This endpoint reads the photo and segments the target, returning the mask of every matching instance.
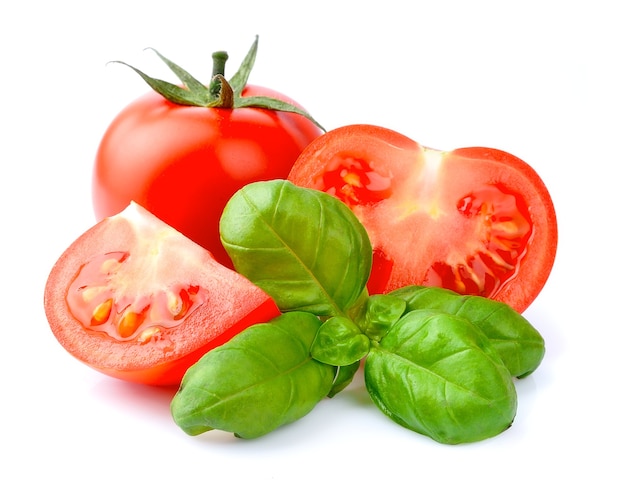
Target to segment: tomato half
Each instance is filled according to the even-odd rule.
[[[557,225],[555,211],[549,192],[537,173],[525,162],[506,152],[489,148],[464,148],[446,152],[424,147],[397,132],[371,125],[351,125],[331,131],[312,142],[295,164],[288,178],[295,184],[318,189],[333,194],[350,206],[367,230],[374,249],[374,262],[368,288],[371,293],[383,293],[411,284],[440,286],[465,294],[479,295],[506,302],[521,313],[534,300],[546,282],[554,262],[557,244]]]
[[[286,177],[299,154],[321,131],[312,121],[298,114],[259,108],[210,108],[175,104],[152,90],[133,102],[120,112],[107,129],[100,144],[95,161],[92,190],[94,210],[98,220],[119,213],[133,200],[211,252],[220,263],[232,268],[232,264],[221,244],[218,229],[220,216],[226,203],[238,189],[251,182]],[[270,89],[248,85],[241,96],[269,96],[298,106],[293,100]]]
[[[268,321],[280,313],[270,297],[242,276],[216,262],[208,251],[193,242],[133,202],[119,214],[103,220],[88,230],[69,246],[53,267],[46,284],[44,298],[45,311],[53,333],[62,346],[72,355],[84,363],[108,375],[130,381],[154,385],[178,385],[185,371],[209,350],[223,343],[250,325]]]

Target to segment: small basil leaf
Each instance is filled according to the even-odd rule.
[[[220,231],[222,242],[237,271],[271,295],[282,311],[306,311],[321,316],[343,315],[359,298],[365,289],[371,268],[372,252],[370,241],[364,228],[349,208],[339,200],[324,192],[298,187],[284,179],[249,184],[237,192],[226,205],[220,223]]]
[[[361,362],[357,361],[352,364],[345,366],[338,367],[334,383],[328,395],[329,398],[332,398],[346,388],[352,381],[355,375],[360,367]]]
[[[537,369],[543,359],[545,352],[545,342],[540,333],[520,314],[504,303],[477,296],[460,295],[452,291],[440,288],[432,287],[409,286],[389,293],[407,302],[407,311],[418,309],[432,309],[449,313],[465,318],[478,327],[488,337],[512,375],[519,378],[527,376]]]
[[[495,436],[509,427],[516,415],[517,397],[511,376],[484,334],[468,321],[457,316],[423,310],[416,310],[408,313],[394,325],[378,345],[373,345],[365,362],[364,375],[367,389],[374,402],[384,413],[403,426],[443,443],[451,444],[472,442]]]
[[[277,317],[269,323],[255,325],[238,334],[225,344],[210,351],[188,370],[171,404],[172,415],[177,425],[191,436],[215,429],[231,432],[241,438],[255,438],[302,417],[311,411],[317,403],[330,392],[335,376],[335,368],[312,359],[308,351],[320,325],[319,319],[310,313],[294,312]]]
[[[364,317],[359,323],[362,330],[369,338],[375,341],[379,341],[386,334],[390,327],[400,319],[405,312],[407,304],[403,299],[386,294],[379,294],[375,295],[371,295],[368,300]]]
[[[339,366],[344,366],[352,364],[359,361],[369,352],[370,340],[350,319],[343,317],[331,317],[322,324],[312,344],[310,352],[313,358],[319,361],[330,365]]]

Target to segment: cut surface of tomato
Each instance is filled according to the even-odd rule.
[[[216,262],[208,251],[190,240],[135,203],[131,203],[123,212],[103,220],[85,232],[62,255],[52,269],[45,288],[44,305],[53,334],[67,351],[82,362],[106,374],[125,380],[156,385],[178,385],[185,371],[209,350],[223,343],[252,324],[266,322],[280,313],[269,296],[242,276]]]
[[[424,147],[397,132],[371,125],[351,125],[328,132],[310,144],[296,162],[288,178],[295,184],[324,191],[336,196],[352,209],[368,231],[374,250],[373,268],[368,287],[370,293],[382,293],[413,284],[445,287],[463,294],[479,295],[506,302],[519,311],[525,310],[536,297],[546,282],[554,262],[557,243],[557,227],[555,210],[547,189],[537,173],[525,162],[504,151],[483,147],[464,148],[446,152]]]

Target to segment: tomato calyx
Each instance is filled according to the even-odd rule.
[[[239,108],[257,108],[294,113],[303,116],[312,122],[323,131],[326,131],[308,112],[290,103],[274,98],[266,96],[242,96],[255,61],[258,47],[258,35],[239,68],[229,81],[224,77],[226,61],[229,55],[224,51],[214,52],[212,56],[213,62],[212,78],[208,86],[199,81],[187,71],[161,54],[156,49],[150,48],[169,68],[178,78],[181,82],[182,86],[152,77],[138,69],[122,61],[111,61],[131,68],[155,91],[171,102],[181,105],[214,108],[234,109]]]

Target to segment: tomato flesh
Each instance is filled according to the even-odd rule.
[[[89,261],[81,268],[68,290],[67,301],[69,311],[86,328],[98,332],[104,332],[110,337],[121,341],[134,339],[143,344],[160,336],[162,330],[179,325],[184,317],[209,299],[208,290],[197,285],[183,284],[174,282],[164,289],[160,281],[154,289],[146,290],[144,286],[141,293],[130,291],[130,287],[137,286],[137,281],[128,281],[128,275],[139,273],[124,267],[133,264],[137,256],[128,252],[111,252],[100,255]],[[163,279],[156,275],[155,283]],[[141,284],[151,286],[149,281],[145,281]]]
[[[269,296],[240,275],[216,262],[210,253],[155,217],[140,206],[132,204],[121,213],[105,219],[87,231],[66,250],[52,269],[45,290],[45,309],[53,333],[67,351],[86,364],[106,374],[129,381],[158,385],[178,385],[185,371],[209,350],[225,342],[252,324],[266,322],[279,314],[279,310]]]
[[[288,178],[298,185],[315,188],[336,196],[352,209],[368,231],[374,249],[372,273],[368,285],[369,293],[382,293],[413,284],[445,287],[463,294],[478,295],[504,301],[521,312],[534,300],[547,279],[555,258],[557,235],[554,207],[546,187],[533,169],[523,161],[505,152],[487,148],[468,148],[445,152],[424,147],[392,130],[366,125],[353,125],[331,131],[314,141],[300,156]]]
[[[508,193],[506,188],[495,185],[490,185],[477,190],[459,199],[457,203],[458,214],[468,220],[468,240],[478,241],[472,246],[468,246],[467,254],[463,255],[458,253],[448,254],[446,258],[432,263],[425,276],[424,284],[449,288],[460,293],[494,297],[499,289],[517,275],[527,249],[527,244],[532,234],[533,224],[519,194]]]
[[[335,196],[351,207],[362,204],[371,204],[389,197],[392,193],[391,175],[387,173],[380,173],[371,167],[366,160],[348,157],[336,156],[330,163],[326,170],[322,175],[320,186],[327,192]]]

